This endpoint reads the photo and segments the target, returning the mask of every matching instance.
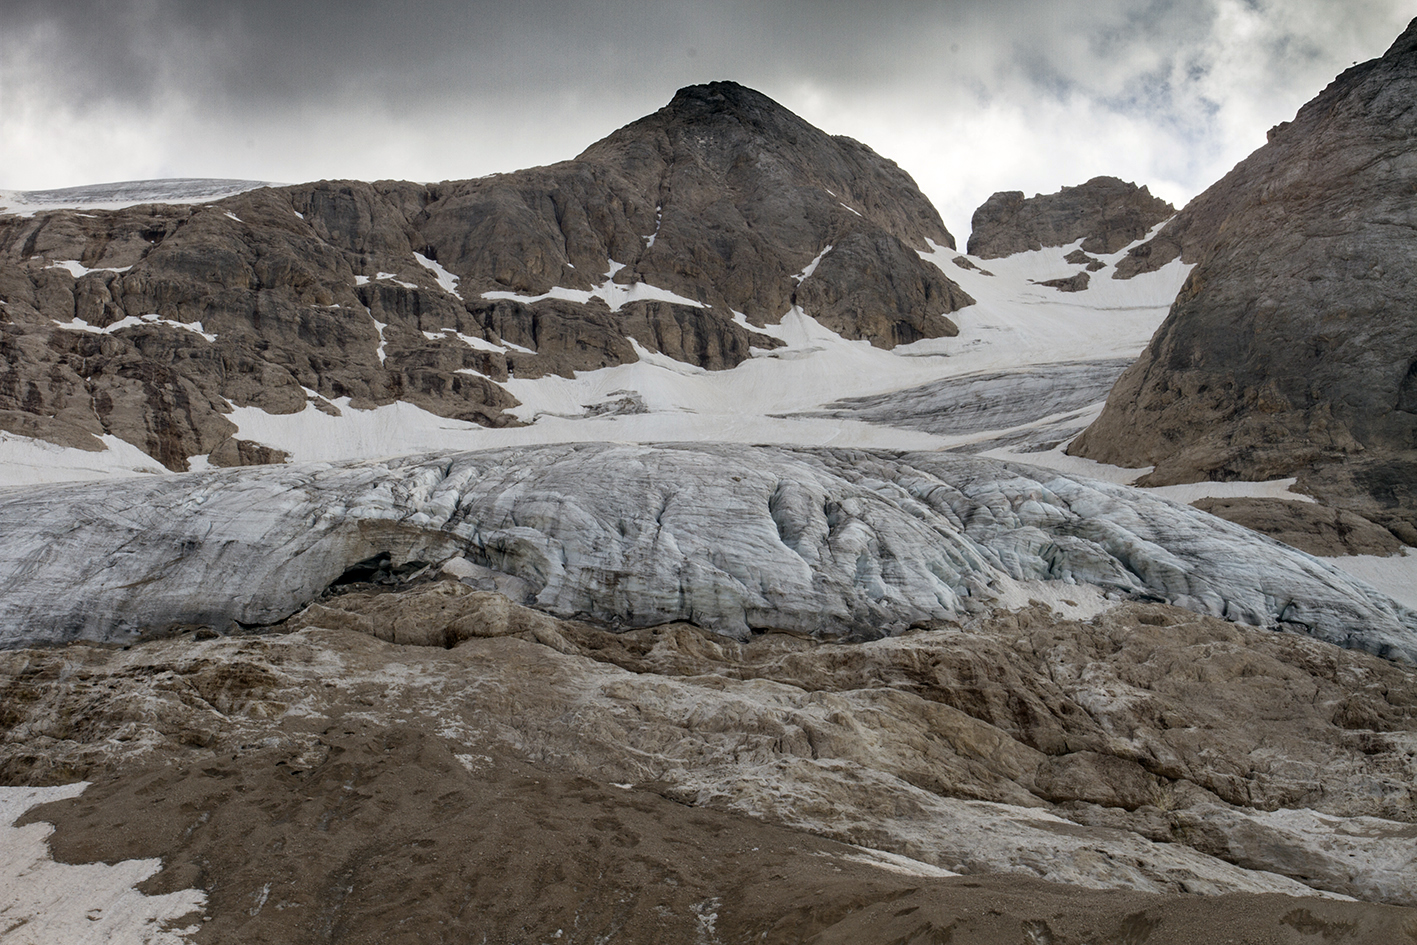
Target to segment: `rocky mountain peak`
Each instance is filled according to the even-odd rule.
[[[1174,206],[1150,194],[1148,187],[1101,175],[1075,187],[1064,187],[1057,193],[1026,198],[1021,191],[995,192],[973,215],[968,250],[971,255],[984,258],[998,258],[1020,252],[1067,245],[1081,239],[1084,252],[1105,254],[1117,252],[1175,213]]]
[[[1383,58],[1387,59],[1393,57],[1417,54],[1417,18],[1414,18],[1405,30],[1394,42],[1385,53]]]
[[[0,220],[0,429],[94,450],[101,436],[115,435],[178,471],[195,455],[233,463],[270,455],[255,444],[231,443],[233,407],[288,414],[348,397],[354,410],[404,401],[445,417],[492,425],[514,422],[504,411],[517,404],[503,382],[608,367],[638,360],[637,346],[707,370],[729,369],[782,341],[761,330],[797,310],[843,336],[886,347],[958,333],[948,314],[974,301],[919,252],[955,242],[910,176],[863,144],[822,132],[762,94],[728,81],[682,89],[666,107],[598,141],[573,161],[468,181],[439,183],[331,181],[249,191],[193,207],[148,206],[86,214],[57,209]]]
[[[808,124],[793,113],[763,93],[731,81],[715,81],[709,83],[689,86],[679,89],[662,112],[672,116],[674,120],[686,123],[718,121],[730,116],[742,120],[747,120],[766,128],[772,125],[790,123],[810,128]]]
[[[1417,20],[1381,58],[1348,69],[1269,137],[1270,141],[1194,200],[1150,242],[1134,249],[1118,270],[1147,271],[1179,257],[1197,265],[1142,357],[1119,380],[1101,417],[1072,447],[1083,455],[1124,466],[1155,465],[1148,483],[1219,479],[1261,479],[1298,476],[1300,489],[1387,526],[1405,541],[1417,541],[1417,494],[1413,490],[1417,437],[1417,326],[1410,314],[1417,306],[1417,277],[1411,267],[1417,144]]]

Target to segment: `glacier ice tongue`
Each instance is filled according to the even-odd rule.
[[[302,464],[36,489],[0,497],[0,572],[10,577],[0,597],[0,645],[11,647],[76,639],[120,640],[185,625],[265,624],[280,620],[315,598],[350,565],[384,552],[397,562],[454,559],[519,579],[525,602],[554,614],[640,627],[683,619],[741,640],[757,628],[789,629],[828,638],[871,639],[996,605],[1011,582],[1039,580],[1091,585],[1125,596],[1149,597],[1252,625],[1301,631],[1338,644],[1417,662],[1417,615],[1316,558],[1200,512],[1132,489],[1017,464],[948,454],[704,445],[569,444],[331,464]]]

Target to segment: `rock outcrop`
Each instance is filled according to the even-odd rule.
[[[204,205],[142,205],[115,211],[38,210],[28,216],[0,216],[0,429],[90,449],[107,433],[134,444],[175,471],[220,447],[231,462],[232,406],[290,414],[313,402],[335,411],[405,401],[444,417],[503,426],[515,401],[500,382],[636,361],[634,344],[710,370],[731,367],[780,341],[746,326],[773,324],[795,306],[847,337],[887,346],[957,333],[947,314],[973,301],[918,253],[955,242],[907,174],[857,141],[825,135],[763,95],[730,82],[684,88],[666,108],[599,141],[573,161],[475,180],[437,184],[330,182],[251,190]],[[234,459],[260,460],[261,451],[249,448]]]
[[[1370,904],[1414,902],[1413,793],[1417,684],[1409,668],[1295,635],[1262,633],[1160,604],[1126,604],[1089,620],[1063,620],[1041,605],[848,648],[772,631],[740,643],[681,623],[624,631],[551,617],[445,579],[390,592],[378,585],[346,585],[268,634],[225,637],[197,632],[127,648],[84,646],[0,653],[0,771],[9,782],[94,781],[82,796],[30,814],[55,823],[54,853],[67,861],[161,856],[166,869],[148,891],[202,887],[209,897],[212,940],[300,939],[309,928],[359,928],[366,936],[453,929],[463,939],[515,940],[519,923],[546,941],[573,925],[588,937],[626,926],[656,940],[691,940],[700,918],[713,917],[724,941],[803,940],[810,929],[890,903],[897,914],[920,906],[976,915],[986,889],[998,921],[1044,922],[1062,942],[1128,941],[1142,907],[1238,930],[1332,917],[1356,924],[1412,914]],[[379,879],[395,873],[410,880],[395,890]],[[1355,895],[1369,903],[1336,903],[1325,894]],[[897,941],[858,931],[849,941]]]
[[[1176,254],[1196,264],[1165,321],[1139,360],[1118,380],[1104,412],[1070,449],[1079,455],[1126,466],[1156,466],[1143,484],[1300,476],[1300,487],[1332,506],[1350,510],[1407,535],[1417,524],[1417,344],[1417,275],[1412,266],[1417,140],[1417,27],[1416,20],[1383,57],[1348,69],[1231,173],[1195,200],[1138,255],[1149,267]]]
[[[1151,195],[1148,188],[1109,177],[1097,177],[1075,187],[1064,187],[1057,193],[1026,198],[1021,191],[995,192],[972,216],[968,253],[979,258],[997,258],[1046,247],[1060,247],[1082,240],[1081,249],[1084,253],[1111,254],[1144,237],[1154,227],[1176,213],[1169,203]],[[1082,263],[1095,262],[1084,257]]]
[[[1392,532],[1350,511],[1330,508],[1320,504],[1272,498],[1205,498],[1192,503],[1196,508],[1270,536],[1311,554],[1324,556],[1363,555],[1391,555],[1400,550],[1403,544]]]
[[[552,614],[638,628],[682,619],[738,640],[772,628],[843,640],[872,639],[986,610],[1015,595],[1018,582],[1056,582],[1083,595],[1165,600],[1196,612],[1293,631],[1417,664],[1417,615],[1324,563],[1212,516],[1120,486],[995,461],[936,453],[904,454],[710,445],[661,447],[585,444],[425,456],[341,464],[301,464],[36,489],[0,496],[0,572],[13,576],[0,593],[0,647],[87,640],[127,641],[192,625],[227,628],[274,623],[310,603],[329,586],[384,573],[393,581],[457,557],[505,592]]]

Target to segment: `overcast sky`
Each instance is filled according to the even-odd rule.
[[[226,0],[0,0],[0,189],[35,189],[158,177],[225,177],[295,182],[323,178],[459,179],[567,159],[616,128],[664,105],[682,85],[727,78],[757,88],[829,132],[856,137],[904,167],[931,197],[962,244],[973,209],[997,189],[1050,192],[1103,173],[1138,181],[1179,206],[1264,142],[1264,135],[1353,62],[1380,56],[1417,12],[1417,4],[1380,0],[748,0],[496,0]]]

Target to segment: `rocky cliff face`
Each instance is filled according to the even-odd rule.
[[[1175,214],[1175,209],[1165,201],[1151,195],[1148,188],[1111,177],[1096,177],[1079,186],[1062,188],[1058,193],[1025,198],[1021,191],[997,192],[975,211],[972,220],[967,252],[979,258],[997,258],[1045,247],[1064,246],[1082,239],[1082,257],[1068,260],[1082,264],[1095,263],[1085,253],[1112,254],[1145,236],[1153,227]]]
[[[222,416],[236,405],[289,414],[312,402],[326,410],[355,409],[402,400],[447,417],[500,426],[514,402],[499,381],[597,368],[636,360],[633,342],[698,366],[720,370],[781,342],[745,326],[774,323],[795,305],[845,336],[887,346],[957,333],[946,314],[973,301],[916,252],[955,242],[907,174],[863,145],[818,131],[763,95],[728,82],[683,89],[666,108],[609,136],[571,162],[476,180],[438,184],[328,182],[246,192],[202,206],[145,205],[117,211],[54,211],[0,218],[0,429],[89,449],[111,433],[180,471],[194,455],[228,463],[269,459],[256,444],[228,442],[236,428]]]
[[[1101,417],[1071,448],[1080,455],[1129,466],[1156,465],[1150,483],[1299,476],[1301,489],[1388,526],[1409,543],[1416,540],[1417,384],[1417,274],[1411,265],[1417,189],[1417,25],[1415,21],[1382,58],[1349,69],[1273,134],[1270,141],[1194,202],[1139,255],[1147,267],[1177,252],[1198,262],[1165,321],[1140,359],[1119,380]]]

